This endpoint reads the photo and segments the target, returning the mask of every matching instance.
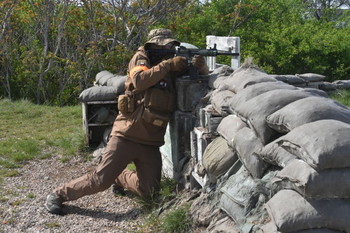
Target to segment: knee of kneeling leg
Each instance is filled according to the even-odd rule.
[[[108,189],[114,182],[114,180],[112,179],[106,179],[106,178],[95,175],[94,174],[92,181],[93,179],[93,186],[100,191],[102,191]]]

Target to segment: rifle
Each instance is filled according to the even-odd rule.
[[[189,48],[189,49],[183,46],[176,46],[175,49],[156,49],[146,50],[151,54],[156,54],[165,56],[167,55],[182,56],[187,58],[189,65],[189,74],[190,78],[194,79],[198,76],[198,72],[197,68],[193,66],[191,62],[193,57],[196,55],[207,56],[216,56],[220,55],[231,56],[239,56],[239,53],[234,53],[236,52],[218,50],[216,49],[216,45],[215,43],[213,48],[205,49],[195,49]]]

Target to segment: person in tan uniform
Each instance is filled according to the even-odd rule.
[[[114,123],[110,138],[103,154],[102,159],[93,172],[84,175],[67,183],[56,189],[47,196],[45,206],[49,213],[60,214],[63,202],[75,200],[81,197],[103,191],[114,185],[122,189],[126,189],[142,197],[147,198],[158,191],[161,178],[162,161],[159,147],[164,144],[164,137],[167,124],[176,105],[175,79],[185,73],[188,68],[188,62],[186,58],[178,56],[174,57],[160,53],[149,53],[158,49],[173,49],[181,44],[173,36],[171,31],[167,29],[154,29],[149,33],[148,40],[143,46],[139,48],[129,63],[127,77],[125,84],[126,88],[125,94],[118,97],[118,107],[119,113]],[[202,56],[195,56],[191,62],[198,69],[200,74],[205,74],[209,72]],[[131,171],[126,168],[132,161],[136,167],[136,172]]]

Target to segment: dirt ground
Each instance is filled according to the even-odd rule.
[[[93,195],[84,197],[76,201],[66,203],[61,216],[49,214],[44,207],[44,203],[48,194],[56,187],[64,183],[85,173],[95,165],[94,161],[88,162],[83,162],[81,158],[73,158],[71,161],[63,163],[56,156],[48,159],[38,160],[31,161],[19,170],[19,174],[15,177],[5,178],[0,190],[0,232],[9,232],[13,233],[20,232],[38,232],[42,233],[47,232],[67,232],[71,233],[76,232],[135,232],[144,220],[145,216],[142,211],[140,203],[136,202],[135,198],[114,196],[110,188],[106,191]]]

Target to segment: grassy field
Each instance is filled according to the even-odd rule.
[[[0,99],[0,178],[4,176],[16,175],[16,168],[20,167],[26,161],[35,158],[45,158],[54,154],[59,154],[62,160],[66,160],[71,156],[78,155],[84,151],[84,136],[82,126],[82,113],[81,106],[63,107],[56,107],[40,105],[36,105],[25,100],[17,101],[12,102],[6,99]]]
[[[335,91],[331,93],[330,93],[329,97],[333,99],[346,106],[350,107],[350,91],[348,90],[338,90],[340,91]]]

